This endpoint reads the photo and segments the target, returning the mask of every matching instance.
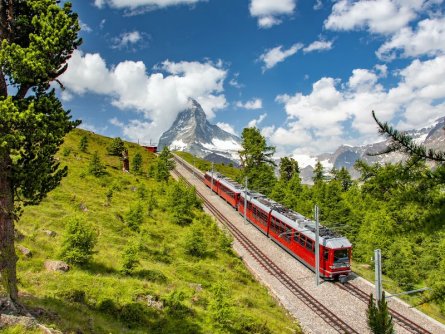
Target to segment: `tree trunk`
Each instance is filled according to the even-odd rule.
[[[1,282],[4,288],[13,302],[18,302],[18,297],[16,267],[17,258],[14,246],[14,201],[11,174],[11,167],[12,163],[8,154],[2,153],[4,154],[0,154],[0,276]]]

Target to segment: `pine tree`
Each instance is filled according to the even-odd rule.
[[[353,182],[350,174],[347,169],[343,166],[340,170],[338,170],[334,168],[332,169],[331,174],[333,174],[333,179],[340,182],[342,187],[342,191],[346,191],[352,186]]]
[[[107,173],[105,171],[105,167],[102,163],[99,156],[97,151],[95,151],[95,152],[91,158],[90,163],[88,167],[88,172],[93,175],[97,177],[99,177]]]
[[[372,293],[370,296],[367,313],[368,317],[368,326],[372,333],[377,334],[391,334],[395,333],[393,322],[385,298],[385,294],[383,291],[382,298],[375,304]]]
[[[0,4],[0,153],[0,227],[0,270],[1,282],[5,291],[13,302],[17,302],[18,296],[16,273],[17,258],[14,247],[14,221],[18,220],[22,205],[39,203],[47,193],[56,187],[67,173],[67,167],[59,168],[59,163],[54,157],[66,134],[80,123],[72,121],[69,112],[64,109],[50,85],[67,70],[67,62],[73,52],[81,43],[78,34],[80,28],[77,15],[72,12],[70,3],[66,2],[61,6],[57,0],[36,0],[32,1],[18,0],[2,0]]]
[[[324,173],[324,168],[320,161],[318,161],[315,166],[315,168],[313,172],[313,177],[312,177],[314,184],[316,184],[325,181],[326,177]]]
[[[242,133],[242,149],[239,153],[243,169],[242,174],[242,180],[247,176],[249,188],[266,194],[271,192],[276,181],[274,170],[275,164],[272,157],[275,152],[275,147],[267,146],[266,140],[257,128],[253,127],[254,128],[245,128]]]
[[[140,264],[139,257],[140,244],[133,240],[132,241],[131,240],[127,246],[126,246],[122,255],[122,260],[123,262],[121,272],[126,275],[133,273],[134,269]]]
[[[173,156],[168,147],[164,147],[160,154],[159,155],[156,166],[156,177],[157,181],[167,181],[169,177],[170,173],[170,171],[174,169],[175,165],[175,163],[173,159]]]
[[[67,224],[63,242],[62,243],[61,257],[70,264],[85,265],[91,260],[97,239],[91,227],[80,218],[72,218]]]
[[[139,174],[140,173],[142,169],[142,165],[143,161],[141,153],[137,152],[134,156],[132,162],[132,170],[135,174]]]
[[[80,140],[79,145],[79,150],[82,152],[86,152],[88,148],[88,137],[85,135],[83,135]]]
[[[300,171],[298,163],[295,159],[286,157],[284,157],[280,159],[280,179],[282,180],[289,181],[295,173],[300,173]]]
[[[114,138],[111,144],[107,147],[107,151],[108,155],[119,157],[123,164],[123,171],[129,172],[129,161],[128,150],[125,145],[124,141],[119,137],[115,137],[117,138]]]

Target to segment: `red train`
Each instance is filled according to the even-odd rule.
[[[315,270],[315,223],[300,214],[289,209],[261,194],[248,191],[246,193],[241,185],[217,172],[206,172],[204,176],[204,183],[227,202],[243,216],[245,209],[244,205],[246,196],[247,207],[246,212],[246,217],[252,224],[312,270]],[[339,235],[325,227],[320,226],[319,230],[320,260],[320,276],[326,279],[336,279],[340,276],[346,276],[351,272],[350,263],[352,246],[348,239]]]

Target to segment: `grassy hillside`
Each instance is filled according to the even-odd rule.
[[[240,259],[227,246],[230,239],[217,228],[215,221],[198,209],[194,210],[192,224],[181,226],[174,223],[170,212],[169,195],[176,181],[160,183],[147,176],[121,172],[119,158],[105,155],[111,139],[81,130],[74,130],[67,138],[59,153],[60,163],[69,167],[69,176],[38,206],[26,207],[17,228],[24,238],[15,244],[30,248],[33,257],[27,258],[19,252],[18,273],[21,298],[25,305],[40,315],[39,321],[67,333],[300,333],[298,326],[246,269]],[[92,225],[97,236],[97,243],[91,263],[83,267],[72,266],[68,272],[50,272],[44,269],[45,259],[59,259],[67,221],[76,217]],[[123,253],[129,244],[138,244],[140,265],[129,275],[122,274]],[[95,177],[87,173],[87,167],[95,150],[106,165],[107,176]],[[143,206],[143,222],[138,233],[128,227],[128,212],[138,204]],[[156,161],[156,157],[134,144],[127,143],[131,160],[137,151],[143,154],[145,172]],[[191,243],[198,243],[202,248],[199,256],[188,255],[187,250]],[[87,135],[89,143],[87,152],[83,153],[78,149],[81,135]],[[154,198],[157,205],[150,216],[147,212],[148,198]],[[9,328],[8,333],[22,333],[24,328]],[[56,236],[50,237],[44,230],[56,231]]]

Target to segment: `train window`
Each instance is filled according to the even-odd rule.
[[[349,250],[345,249],[334,250],[334,263],[348,263],[349,261],[348,251]]]
[[[323,255],[324,260],[327,262],[329,257],[329,250],[325,249]]]
[[[306,247],[307,249],[312,251],[312,247],[314,242],[310,239],[307,239],[306,243]]]
[[[283,235],[285,239],[289,242],[291,237],[291,233],[292,231],[290,228],[288,229],[284,232],[285,234]]]
[[[299,243],[303,246],[305,245],[306,237],[302,235],[300,235]]]
[[[295,232],[294,235],[294,241],[297,242],[299,241],[299,236],[301,235],[297,232]]]

